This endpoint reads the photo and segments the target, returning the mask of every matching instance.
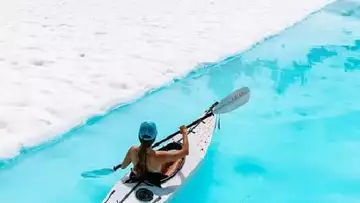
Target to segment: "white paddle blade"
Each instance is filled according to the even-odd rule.
[[[244,87],[237,90],[225,98],[220,101],[218,105],[216,105],[213,111],[214,114],[222,114],[227,113],[247,103],[250,97],[250,90],[248,87]]]

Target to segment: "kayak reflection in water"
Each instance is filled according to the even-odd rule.
[[[171,175],[178,167],[182,162],[182,158],[186,157],[189,153],[189,146],[187,129],[184,125],[180,127],[180,132],[182,135],[183,142],[182,144],[182,148],[178,150],[167,151],[153,150],[152,145],[156,139],[157,133],[157,128],[155,123],[151,122],[143,122],[140,126],[139,132],[138,137],[139,135],[140,146],[132,146],[128,151],[121,165],[120,165],[122,169],[126,169],[131,162],[134,166],[132,173],[138,178],[145,177],[149,173],[154,173],[161,174],[165,176]]]

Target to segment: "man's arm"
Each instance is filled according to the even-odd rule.
[[[123,161],[120,165],[114,167],[115,172],[118,168],[124,169],[128,167],[127,166],[131,163],[131,154],[133,150],[134,152],[135,147],[131,147],[128,151]]]
[[[156,151],[156,156],[159,162],[162,164],[170,162],[173,162],[186,156],[189,154],[189,147],[188,136],[186,126],[181,126],[180,129],[183,139],[183,143],[182,148],[181,150],[169,151]]]

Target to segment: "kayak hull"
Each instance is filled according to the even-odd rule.
[[[122,179],[115,184],[104,199],[102,203],[141,203],[145,202],[158,203],[166,202],[169,198],[194,170],[203,159],[211,142],[216,124],[216,116],[210,116],[195,126],[188,136],[189,140],[189,153],[181,167],[169,180],[161,184],[161,188],[144,182],[142,183],[134,182],[136,183],[126,183],[124,182],[130,178],[130,173],[126,174]],[[169,140],[164,145],[174,142],[181,142],[183,136],[179,133]],[[190,131],[193,128],[189,128]]]

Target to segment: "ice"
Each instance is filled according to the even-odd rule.
[[[35,146],[44,141],[51,139],[74,126],[80,124],[92,115],[105,112],[110,108],[138,97],[148,90],[162,85],[175,77],[181,77],[201,63],[212,62],[241,51],[270,35],[275,34],[301,20],[333,0],[307,0],[299,1],[277,0],[204,0],[193,1],[187,0],[154,0],[150,1],[130,0],[13,0],[0,2],[0,159],[16,156],[23,147]]]

